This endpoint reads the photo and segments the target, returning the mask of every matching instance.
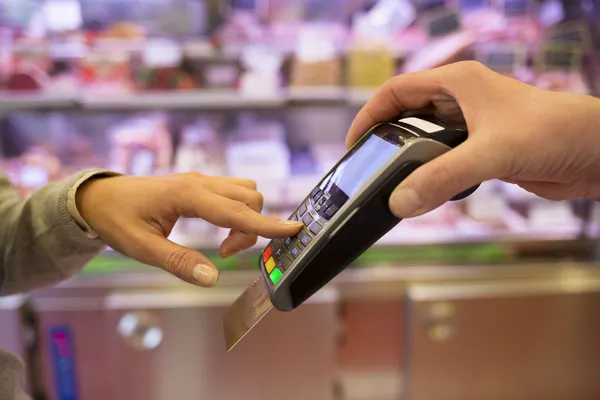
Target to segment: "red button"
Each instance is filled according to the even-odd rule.
[[[271,257],[272,253],[272,249],[271,247],[267,247],[264,252],[263,255],[263,259],[265,262]]]

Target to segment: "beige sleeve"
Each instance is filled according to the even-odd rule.
[[[76,208],[75,195],[79,186],[88,179],[104,175],[109,176],[115,174],[102,170],[88,170],[74,176],[67,180],[49,184],[38,190],[25,200],[20,199],[15,189],[4,175],[0,174],[0,295],[9,295],[55,284],[77,273],[95,256],[105,247],[88,225],[83,221]]]

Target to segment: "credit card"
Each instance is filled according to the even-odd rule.
[[[270,298],[268,287],[263,277],[260,277],[250,285],[231,306],[225,314],[223,318],[223,327],[227,352],[240,342],[242,338],[260,322],[273,308]]]

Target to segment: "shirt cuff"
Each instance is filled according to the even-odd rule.
[[[85,183],[92,179],[99,179],[123,175],[118,173],[101,169],[94,169],[85,171],[74,177],[68,190],[67,195],[67,208],[70,215],[81,229],[86,235],[88,239],[94,239],[98,238],[98,235],[82,217],[77,207],[76,200],[77,190]]]

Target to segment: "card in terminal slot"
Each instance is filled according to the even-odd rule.
[[[252,329],[273,309],[273,305],[270,300],[269,291],[265,280],[261,276],[253,284],[249,286],[227,311],[223,319],[223,329],[225,337],[227,351],[231,350]]]

